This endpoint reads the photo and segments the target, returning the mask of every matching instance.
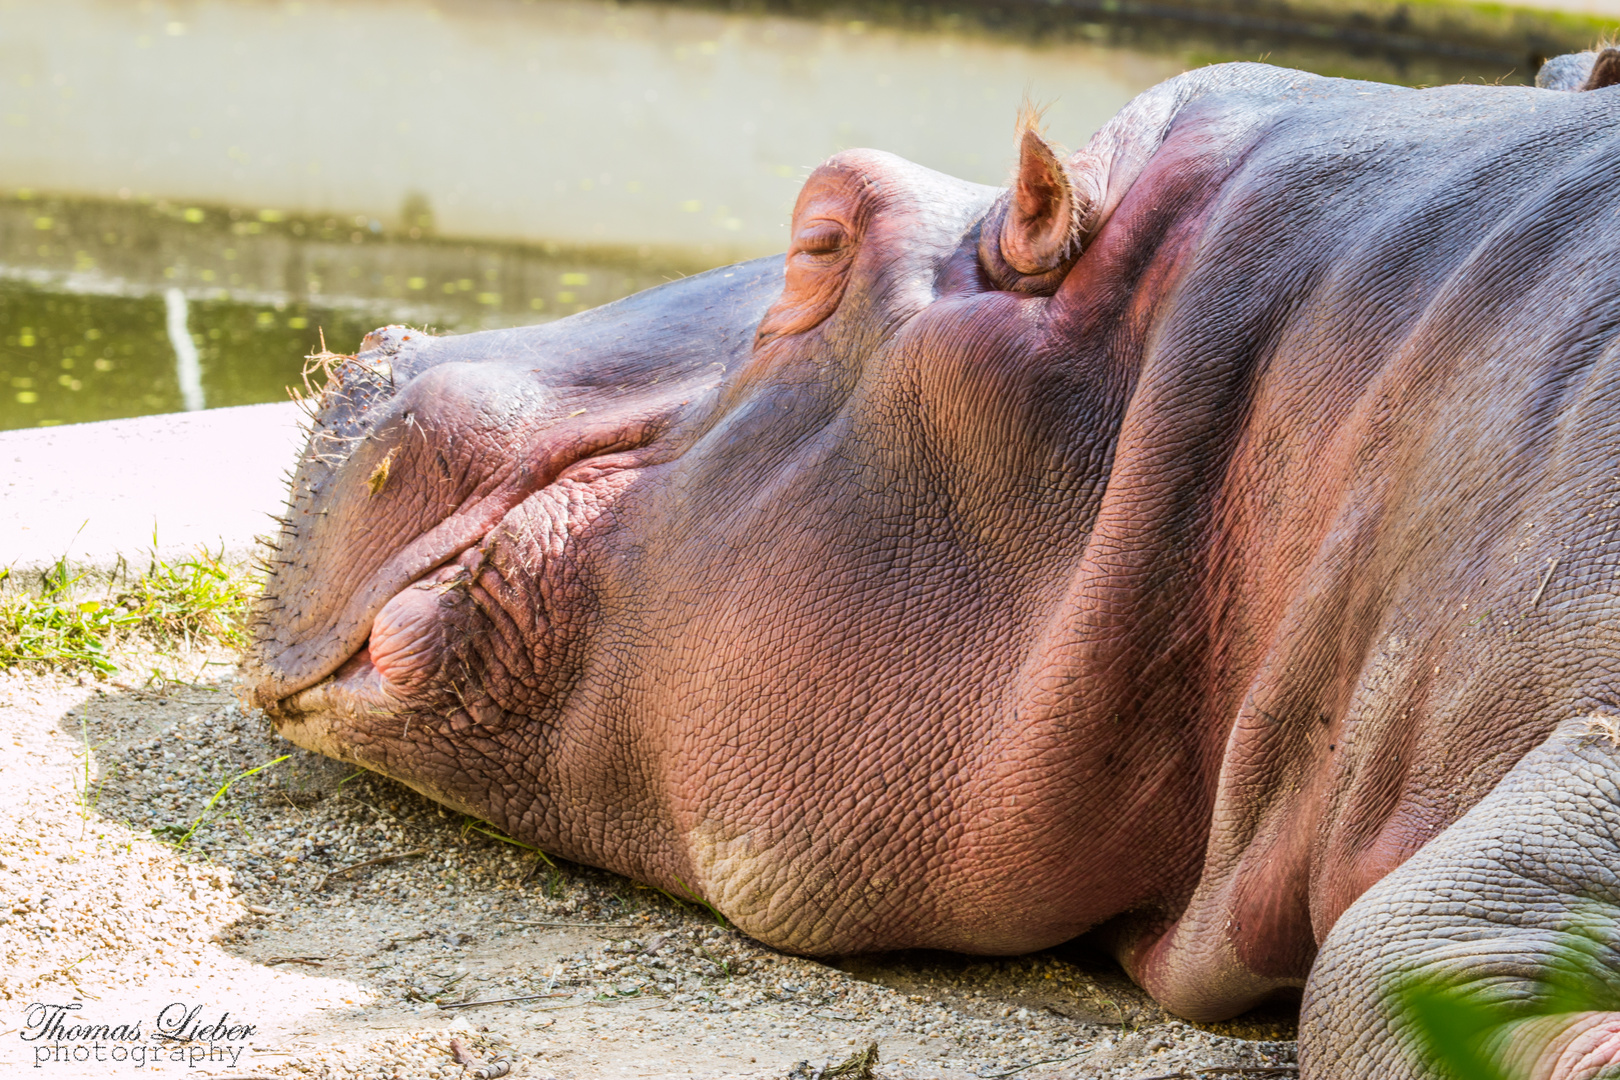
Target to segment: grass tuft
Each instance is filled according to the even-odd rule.
[[[69,594],[78,577],[69,577],[64,560],[60,560],[42,575],[40,595],[14,598],[0,605],[0,671],[24,664],[67,671],[90,669],[108,675],[118,670],[107,656],[107,644],[122,626],[132,621],[132,615],[104,600],[73,601]],[[10,578],[10,569],[0,570],[0,582]]]
[[[232,648],[243,648],[256,584],[249,577],[225,564],[222,555],[200,550],[191,557],[173,562],[154,559],[150,566],[128,589],[98,598],[77,599],[74,588],[84,577],[70,574],[64,556],[42,574],[37,596],[21,591],[0,603],[0,671],[22,666],[67,672],[90,670],[107,676],[119,670],[107,652],[118,640],[141,636],[163,646],[215,643]],[[0,569],[0,582],[11,577],[10,569]]]
[[[246,645],[245,625],[256,589],[249,577],[224,564],[222,554],[218,555],[202,550],[191,558],[173,563],[155,561],[150,569],[138,579],[131,590],[117,597],[120,604],[131,613],[137,631],[160,644],[190,647],[197,643],[211,642],[235,649]]]

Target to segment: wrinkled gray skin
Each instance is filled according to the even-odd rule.
[[[1399,995],[1403,979],[1462,990],[1468,1001],[1491,1005],[1500,1019],[1480,1048],[1501,1062],[1508,1080],[1576,1080],[1620,1076],[1620,730],[1604,709],[1592,716],[1567,720],[1467,814],[1368,891],[1340,917],[1323,943],[1311,971],[1301,1015],[1301,1063],[1303,1075],[1418,1080],[1445,1075],[1428,1056]],[[1620,82],[1620,50],[1606,49],[1552,58],[1537,74],[1537,87],[1578,93],[1604,90]]]
[[[1470,999],[1498,1008],[1501,1022],[1485,1043],[1507,1063],[1509,1080],[1612,1077],[1620,1070],[1620,853],[1620,732],[1611,720],[1586,718],[1568,721],[1526,758],[1474,809],[1369,891],[1342,916],[1322,946],[1310,979],[1301,1023],[1302,1067],[1311,1076],[1422,1080],[1433,1076],[1391,989],[1402,976],[1414,975],[1466,990]],[[1550,999],[1557,989],[1575,990],[1584,1008],[1573,1010]]]

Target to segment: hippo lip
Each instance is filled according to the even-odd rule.
[[[380,673],[370,659],[370,638],[334,672],[318,683],[295,693],[278,703],[278,712],[285,719],[314,714],[324,714],[351,710],[358,706],[363,708],[386,709],[404,704],[401,700],[389,692]]]
[[[329,631],[293,642],[282,654],[261,662],[253,700],[262,708],[282,711],[297,694],[328,680],[367,647],[376,615],[401,592],[480,545],[515,508],[534,498],[552,497],[556,486],[615,460],[632,467],[661,459],[656,449],[673,419],[654,410],[637,411],[545,432],[545,447],[526,456],[544,465],[508,479],[470,507],[443,520],[401,548],[395,556],[374,570]],[[567,518],[567,499],[556,508],[557,517]]]
[[[445,584],[435,579],[444,577],[442,569],[398,592],[373,619],[370,633],[360,648],[323,680],[286,698],[280,705],[283,715],[334,711],[354,707],[388,710],[406,706],[417,692],[428,686],[439,671],[444,645],[443,628],[438,618],[437,602]]]
[[[341,660],[325,665],[318,675],[275,696],[261,698],[262,706],[282,721],[321,713],[390,712],[409,709],[418,693],[431,687],[437,672],[436,657],[444,647],[436,620],[427,617],[403,645],[390,643],[390,660],[403,654],[414,659],[429,653],[428,662],[415,664],[409,678],[389,678],[401,665],[380,664],[376,653],[383,617],[404,599],[416,596],[436,598],[447,581],[436,580],[501,526],[505,513],[465,543],[444,550],[438,559],[418,562],[419,574],[394,590],[368,612],[365,635],[354,650],[343,653]],[[632,476],[663,458],[646,445],[632,449],[617,447],[576,460],[558,472],[552,482],[533,489],[507,507],[507,513],[535,499],[550,500],[555,517],[568,520],[571,498],[561,489],[582,482],[594,490],[596,506],[604,506],[624,484],[602,484],[602,480]]]

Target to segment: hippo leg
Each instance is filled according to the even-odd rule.
[[[1620,1074],[1620,731],[1611,720],[1589,718],[1567,721],[1508,774],[1475,808],[1366,893],[1344,913],[1325,941],[1308,982],[1301,1022],[1302,1076],[1394,1080],[1452,1076],[1427,1051],[1413,1009],[1413,987],[1449,995],[1479,1018],[1478,1036],[1464,1040],[1487,1059],[1496,1059],[1502,1080],[1576,1080]]]

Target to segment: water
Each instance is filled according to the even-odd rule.
[[[303,358],[323,346],[351,351],[368,330],[393,321],[454,332],[539,321],[575,312],[708,266],[699,250],[686,259],[663,253],[456,241],[371,229],[371,219],[297,218],[275,211],[190,206],[166,201],[68,199],[27,194],[0,199],[0,430],[286,399],[286,387],[301,385]]]
[[[452,332],[551,319],[708,266],[782,249],[796,189],[816,162],[851,145],[883,148],[960,177],[999,184],[1013,163],[1012,121],[1023,98],[1049,103],[1049,134],[1075,147],[1137,92],[1198,62],[1271,53],[1274,62],[1415,82],[1510,76],[1513,64],[1475,48],[1472,59],[1335,51],[1312,42],[1289,53],[1242,35],[1167,39],[1162,23],[1035,7],[1023,24],[990,7],[988,21],[940,8],[858,19],[819,9],[801,17],[661,5],[551,0],[338,0],[317,4],[247,0],[117,3],[107,0],[0,0],[0,429],[281,399],[319,343],[349,351],[371,327],[396,320]]]

